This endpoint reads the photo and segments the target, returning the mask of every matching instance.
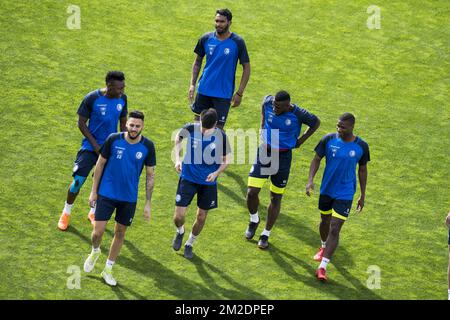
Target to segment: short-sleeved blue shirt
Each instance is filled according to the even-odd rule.
[[[366,165],[370,158],[369,146],[365,141],[358,137],[352,142],[345,142],[339,137],[338,133],[331,133],[324,136],[315,148],[316,153],[320,157],[326,157],[326,165],[323,176],[321,186],[320,193],[329,196],[334,199],[343,200],[352,200],[356,191],[356,165]]]
[[[82,116],[89,119],[87,128],[101,147],[109,135],[118,131],[118,127],[119,119],[127,116],[127,96],[123,95],[119,98],[109,98],[101,94],[100,88],[86,95],[79,107],[77,113]],[[94,151],[94,148],[85,136],[82,141],[81,149],[86,150]]]
[[[249,57],[244,40],[232,32],[230,37],[224,40],[219,40],[216,36],[215,32],[205,33],[199,40],[193,51],[201,57],[206,56],[206,63],[202,74],[198,83],[198,92],[203,95],[218,98],[231,99],[233,95],[235,84],[235,76],[238,59],[242,65],[249,62]]]
[[[222,157],[230,153],[231,152],[229,143],[225,132],[218,128],[210,135],[206,135],[202,134],[199,122],[185,125],[180,132],[180,137],[187,139],[186,152],[182,165],[181,178],[198,184],[209,185],[215,185],[217,181],[209,182],[206,181],[208,175],[216,171],[222,163]]]
[[[133,144],[128,143],[125,137],[125,133],[119,133],[111,134],[101,148],[101,155],[107,160],[100,183],[98,194],[104,197],[119,201],[130,202],[137,202],[139,179],[144,165],[152,167],[156,165],[156,156],[153,142],[145,137],[142,137],[139,143]]]
[[[264,122],[262,139],[263,143],[270,145],[272,148],[289,150],[295,148],[296,143],[301,131],[302,124],[306,124],[310,127],[314,127],[318,120],[317,116],[301,108],[294,104],[292,111],[285,112],[280,115],[276,115],[273,109],[274,96],[269,95],[264,98],[263,102]],[[272,141],[272,137],[277,137],[276,133],[271,130],[278,130],[278,135],[279,141]]]

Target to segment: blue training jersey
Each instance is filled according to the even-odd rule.
[[[231,152],[229,143],[225,132],[218,128],[210,135],[206,135],[202,134],[199,123],[186,124],[181,130],[179,135],[183,138],[187,138],[186,153],[182,163],[181,178],[185,179],[194,183],[206,185],[215,185],[217,181],[209,182],[206,181],[208,175],[216,171],[222,163],[222,157],[230,153]]]
[[[119,119],[127,116],[127,96],[123,95],[119,98],[109,98],[101,94],[100,88],[88,94],[83,100],[78,109],[77,114],[89,119],[87,128],[101,147],[109,135],[118,131],[118,127]],[[85,136],[82,141],[81,149],[86,150],[94,151],[94,148]]]
[[[295,148],[296,143],[301,131],[302,124],[305,124],[310,127],[314,127],[318,120],[317,116],[293,104],[293,109],[280,115],[276,115],[273,109],[274,96],[268,95],[263,99],[263,108],[264,122],[263,127],[262,142],[271,146],[272,148],[289,150]],[[272,130],[278,130],[278,136],[277,136],[276,132],[272,132]],[[278,137],[278,141],[275,139]]]
[[[320,157],[326,157],[326,165],[322,180],[320,193],[329,196],[334,199],[343,200],[352,200],[356,191],[356,165],[366,165],[370,159],[369,146],[365,141],[358,137],[352,142],[344,142],[338,135],[338,133],[331,133],[324,136],[315,148],[316,153]]]
[[[104,144],[101,149],[101,155],[107,160],[100,183],[98,194],[104,197],[118,201],[131,202],[137,202],[139,179],[144,165],[152,167],[156,165],[156,157],[154,145],[152,141],[142,136],[141,141],[135,144],[129,144],[125,138],[125,133],[121,132],[110,135]]]
[[[244,40],[232,32],[230,37],[224,40],[219,40],[216,36],[215,32],[205,33],[199,40],[193,52],[202,57],[206,56],[206,63],[202,74],[198,83],[198,93],[207,96],[227,99],[231,99],[233,95],[235,83],[235,76],[238,58],[241,64],[249,63],[249,57]]]

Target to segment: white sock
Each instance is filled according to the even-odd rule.
[[[322,268],[326,269],[328,264],[330,261],[330,259],[328,259],[324,257],[323,257],[319,266],[319,269]]]
[[[108,259],[107,259],[105,267],[111,269],[113,266],[115,262],[116,261],[112,261]]]
[[[450,288],[448,291],[448,300],[450,300]]]
[[[264,229],[262,233],[261,234],[261,235],[265,235],[269,237],[270,235],[270,233],[271,231]]]
[[[257,211],[255,214],[250,214],[250,221],[256,223],[260,222],[259,221],[259,216]]]
[[[185,230],[184,229],[184,225],[180,227],[177,227],[177,232],[180,234],[184,234]]]
[[[321,246],[322,248],[326,248],[326,241],[321,241]]]
[[[193,246],[194,241],[196,240],[196,235],[195,237],[192,233],[192,231],[189,236],[189,238],[186,242],[186,245]]]
[[[90,209],[90,213],[95,214],[96,206],[92,207]]]
[[[100,248],[101,247],[96,248],[92,247],[92,253],[97,253],[101,251]]]
[[[69,215],[71,214],[71,211],[73,204],[68,204],[66,201],[65,204],[63,211],[64,212]]]

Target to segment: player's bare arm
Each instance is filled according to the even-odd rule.
[[[87,124],[88,118],[79,115],[78,123],[78,127],[81,132],[88,140],[94,148],[95,152],[99,155],[100,147],[88,128]]]

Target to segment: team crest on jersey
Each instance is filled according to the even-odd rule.
[[[349,156],[351,157],[355,157],[356,153],[354,150],[352,150],[349,152]]]
[[[212,55],[213,55],[215,47],[217,46],[213,45],[208,45],[209,50],[209,54]]]
[[[230,53],[230,49],[229,48],[225,48],[224,50],[224,54],[227,55]]]
[[[286,119],[285,123],[287,127],[288,126],[291,125],[291,120],[290,119]]]
[[[123,107],[120,103],[118,104],[117,105],[117,111],[119,111],[119,113],[122,109]]]
[[[176,202],[179,202],[181,200],[181,196],[182,195],[178,194],[176,196]]]
[[[136,155],[136,159],[141,159],[143,155],[142,152],[137,152]]]

